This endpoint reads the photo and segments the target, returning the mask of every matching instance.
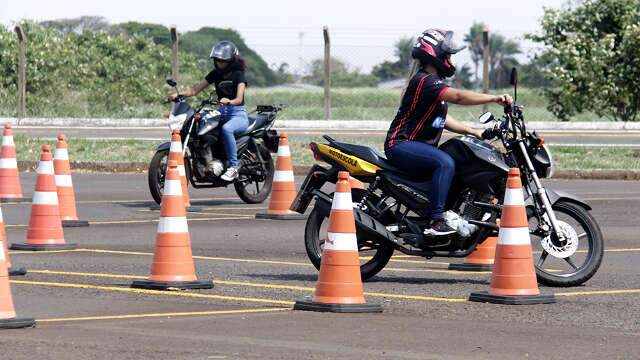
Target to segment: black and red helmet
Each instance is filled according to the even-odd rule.
[[[454,31],[447,31],[439,29],[427,29],[417,39],[412,52],[412,57],[417,60],[423,65],[429,64],[434,66],[438,71],[441,77],[449,77],[453,76],[456,70],[450,60],[450,55],[455,54],[464,49],[467,46],[460,46],[454,43],[453,39]]]

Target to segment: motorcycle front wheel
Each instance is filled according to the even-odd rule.
[[[533,256],[538,282],[544,285],[555,287],[571,287],[580,285],[589,280],[597,271],[603,259],[604,243],[601,231],[596,221],[588,210],[576,204],[569,202],[560,201],[552,206],[562,229],[574,239],[573,249],[563,248],[552,249],[548,253],[549,245],[545,248],[542,243],[546,239],[532,232],[531,239],[533,251]],[[532,216],[529,220],[529,229],[533,232],[538,226],[538,220]]]

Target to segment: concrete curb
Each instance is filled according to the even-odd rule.
[[[616,170],[557,170],[552,179],[574,179],[597,180],[640,180],[640,171]],[[141,162],[105,162],[101,163],[95,162],[81,162],[71,161],[71,167],[73,171],[84,172],[123,173],[143,173],[147,171],[148,164]],[[27,172],[34,172],[38,164],[38,161],[18,161],[18,167],[20,171]],[[294,174],[300,176],[304,176],[309,172],[310,166],[294,166]]]
[[[122,119],[110,118],[27,118],[20,119],[14,118],[0,118],[0,123],[9,122],[17,126],[77,127],[105,127],[128,128],[134,127],[151,128],[164,128],[168,126],[167,119],[126,118]],[[276,120],[274,127],[280,129],[312,130],[325,129],[358,130],[387,130],[390,122],[383,120]],[[539,121],[527,122],[528,128],[539,130],[599,130],[622,131],[640,131],[640,122],[611,122],[607,121],[579,122]],[[476,122],[465,122],[468,126],[477,127],[484,127]]]

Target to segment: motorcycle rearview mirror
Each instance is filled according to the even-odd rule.
[[[174,79],[170,78],[171,79],[167,79],[166,82],[169,86],[174,87],[176,87],[177,83]]]
[[[482,124],[486,124],[494,120],[496,120],[491,112],[484,112],[479,118],[479,122]]]

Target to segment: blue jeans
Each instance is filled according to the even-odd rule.
[[[431,218],[435,220],[442,219],[445,211],[446,201],[447,197],[455,171],[455,162],[451,156],[434,146],[426,143],[415,141],[405,141],[385,150],[389,161],[394,165],[404,171],[419,176],[426,176],[432,174],[431,189],[421,189],[429,193],[431,202]]]
[[[238,167],[237,152],[237,146],[235,136],[242,133],[247,130],[249,123],[245,106],[223,105],[219,107],[219,108],[224,120],[221,131],[224,149],[231,167]]]

